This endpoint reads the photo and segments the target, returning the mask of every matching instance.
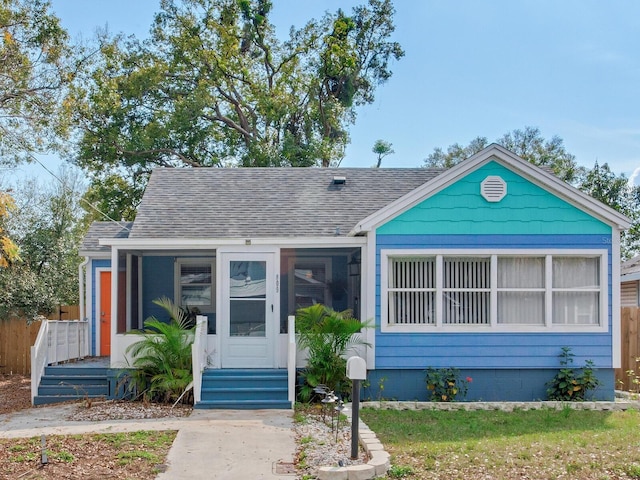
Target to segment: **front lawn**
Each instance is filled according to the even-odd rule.
[[[23,438],[0,438],[0,479],[48,480],[71,479],[121,479],[152,480],[163,470],[169,450],[177,433],[176,431],[136,431],[138,432],[74,435],[46,435],[46,465],[42,465],[42,448],[41,437]]]
[[[399,411],[363,409],[360,417],[378,436],[391,456],[392,467],[387,478],[428,479],[545,479],[567,479],[594,480],[640,478],[640,413],[634,409],[624,412],[604,412],[566,409],[560,411],[548,409],[512,412],[490,411]]]

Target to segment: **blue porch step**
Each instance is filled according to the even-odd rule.
[[[88,398],[105,398],[109,396],[108,368],[95,366],[87,367],[59,365],[46,367],[38,389],[38,394],[34,399],[34,405],[41,405]]]
[[[286,369],[206,369],[202,375],[202,386],[201,401],[195,405],[195,408],[204,409],[290,409],[292,405],[288,398],[288,378]]]

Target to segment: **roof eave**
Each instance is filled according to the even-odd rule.
[[[359,237],[338,236],[340,237],[259,237],[225,238],[156,238],[100,239],[99,244],[103,246],[115,247],[119,249],[129,248],[134,249],[162,250],[171,249],[209,250],[221,246],[247,246],[266,245],[282,247],[312,245],[316,247],[325,245],[333,247],[342,246],[359,246],[365,244],[365,238]]]

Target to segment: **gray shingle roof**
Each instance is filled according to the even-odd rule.
[[[418,168],[414,169],[240,168],[235,169],[202,168],[198,169],[156,169],[152,174],[139,208],[130,238],[184,238],[309,237],[336,236],[336,228],[343,237],[360,221],[390,203],[437,176],[442,170]],[[333,185],[334,176],[346,177],[345,185]]]
[[[640,256],[636,256],[626,261],[621,264],[621,275],[628,275],[638,273],[640,273]]]
[[[80,253],[97,253],[101,252],[108,253],[112,249],[108,246],[99,246],[99,239],[114,238],[126,238],[129,236],[129,232],[134,222],[93,222],[90,227],[84,238],[80,249]]]

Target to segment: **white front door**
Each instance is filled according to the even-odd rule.
[[[222,298],[223,302],[221,314],[221,368],[275,368],[275,344],[278,332],[277,327],[279,321],[276,315],[278,310],[275,306],[277,279],[274,269],[275,253],[262,253],[226,252],[221,254]]]

